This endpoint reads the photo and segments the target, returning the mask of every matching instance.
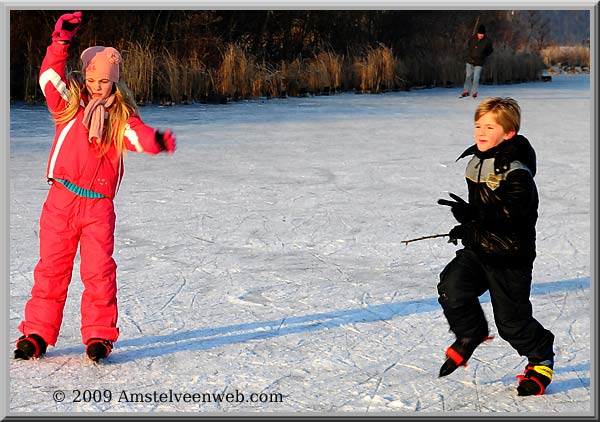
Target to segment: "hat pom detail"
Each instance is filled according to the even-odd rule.
[[[122,60],[122,58],[118,51],[114,50],[107,49],[107,59],[109,63],[114,64],[119,64]]]
[[[121,55],[117,50],[112,47],[94,46],[84,50],[81,56],[85,78],[89,77],[97,79],[108,79],[114,82],[118,82],[119,78],[119,65],[123,60]]]

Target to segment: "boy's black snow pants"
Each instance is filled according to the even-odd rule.
[[[489,289],[494,318],[499,335],[508,342],[522,356],[528,357],[531,362],[540,362],[554,357],[553,349],[554,335],[543,327],[533,316],[530,295],[532,267],[509,268],[493,266],[481,261],[473,251],[466,249],[457,250],[456,256],[444,269],[440,275],[440,282],[437,287],[439,296],[438,300],[442,307],[451,329],[458,338],[483,339],[489,335],[488,326],[478,298]]]

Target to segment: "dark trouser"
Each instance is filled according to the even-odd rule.
[[[465,249],[458,250],[456,256],[441,272],[438,287],[439,301],[452,330],[458,338],[467,338],[484,339],[488,334],[488,326],[478,298],[489,289],[495,322],[500,336],[505,340],[522,356],[526,356],[533,362],[541,362],[554,356],[553,347],[554,335],[533,318],[530,294],[532,271],[531,267],[508,268],[492,266],[481,261],[473,251]]]

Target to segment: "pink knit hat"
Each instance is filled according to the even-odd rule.
[[[122,60],[122,57],[118,51],[112,47],[96,46],[88,48],[82,52],[81,57],[83,64],[84,77],[87,78],[91,77],[98,80],[103,79],[107,79],[113,82],[117,82],[119,79],[119,64]]]

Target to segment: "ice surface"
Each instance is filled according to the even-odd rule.
[[[552,82],[482,87],[479,99],[457,99],[460,90],[443,88],[378,95],[355,95],[246,101],[220,106],[141,107],[143,120],[161,129],[173,128],[179,146],[174,156],[127,155],[124,181],[115,202],[117,214],[115,257],[118,265],[120,338],[111,356],[99,367],[87,361],[79,334],[81,284],[77,259],[59,342],[39,361],[10,361],[10,413],[15,414],[81,412],[252,414],[256,413],[412,415],[550,414],[554,416],[589,414],[592,410],[590,382],[592,300],[590,295],[592,192],[591,96],[589,75],[555,75]],[[516,395],[516,381],[527,362],[497,335],[487,294],[481,298],[495,340],[481,345],[465,368],[441,380],[437,376],[447,346],[454,340],[437,300],[436,287],[440,271],[458,249],[442,238],[402,244],[408,238],[447,232],[455,223],[447,208],[435,203],[449,191],[465,196],[464,161],[454,161],[473,141],[473,111],[486,96],[509,96],[518,100],[523,110],[522,132],[537,150],[540,200],[537,249],[532,296],[535,317],[556,335],[556,365],[554,379],[545,396],[523,398]],[[44,174],[54,127],[44,106],[11,106],[10,207],[10,351],[32,284],[32,272],[38,258],[38,217],[48,189]],[[147,396],[173,393],[243,393],[283,394],[282,401],[269,403],[164,401]],[[58,389],[65,392],[65,400],[57,403],[52,396]]]

